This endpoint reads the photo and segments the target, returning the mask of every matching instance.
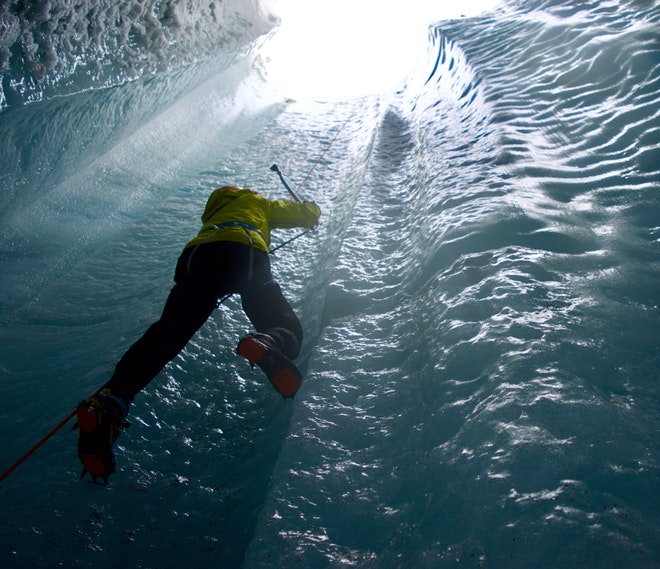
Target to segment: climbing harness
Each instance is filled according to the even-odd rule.
[[[252,281],[254,261],[254,255],[253,240],[251,232],[254,231],[267,243],[266,239],[262,232],[256,227],[246,222],[235,220],[231,220],[218,224],[206,226],[202,228],[201,232],[208,230],[216,231],[228,227],[239,227],[245,230],[249,244],[249,254],[248,281]],[[194,246],[189,256],[186,264],[186,268],[188,275],[192,276],[191,269],[191,265],[192,259],[199,246],[207,242],[213,235],[211,232],[210,235]],[[228,293],[220,299],[216,301],[216,308],[218,308],[229,298],[234,294]]]
[[[253,241],[251,232],[255,232],[267,243],[266,239],[262,232],[255,226],[246,222],[235,220],[231,220],[215,225],[203,226],[201,232],[209,230],[217,231],[229,227],[239,227],[245,230],[248,240],[250,249],[249,256],[248,281],[252,280],[254,256]],[[199,246],[208,241],[214,235],[210,232],[209,236],[199,243],[195,245],[188,258],[186,266],[188,275],[192,276],[191,273],[191,262],[193,257]]]

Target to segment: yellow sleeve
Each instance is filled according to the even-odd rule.
[[[310,228],[315,226],[318,222],[321,213],[319,208],[314,202],[299,202],[279,200],[270,202],[269,221],[270,228],[278,228],[301,227]]]

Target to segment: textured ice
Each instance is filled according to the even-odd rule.
[[[175,56],[160,38],[117,53],[149,71],[109,86],[105,75],[93,91],[72,92],[60,71],[76,46],[65,48],[64,5],[49,1],[19,25],[19,3],[2,5],[15,40],[2,39],[5,106],[0,115],[0,158],[3,168],[0,220],[0,470],[6,469],[108,376],[120,355],[159,314],[181,248],[196,231],[208,192],[223,183],[249,185],[274,197],[287,196],[269,167],[275,161],[295,185],[309,176],[300,192],[319,203],[324,213],[318,230],[282,249],[273,259],[273,271],[302,319],[307,337],[299,363],[306,380],[294,401],[285,401],[232,352],[236,341],[250,326],[233,298],[217,311],[187,347],[136,400],[131,411],[132,427],[117,441],[118,470],[106,488],[79,480],[74,435],[65,428],[0,484],[0,567],[21,567],[330,567],[653,568],[660,564],[658,468],[659,273],[660,61],[657,2],[547,1],[512,3],[496,12],[431,27],[427,70],[396,93],[337,103],[285,105],[275,100],[251,68],[250,36],[241,20],[223,20],[235,42],[215,44],[194,63],[191,30],[208,23],[207,10],[226,3],[191,3],[176,42],[187,47]],[[36,54],[17,28],[61,54],[39,91],[28,53]],[[81,35],[80,57],[97,58],[97,44]],[[183,3],[153,3],[150,14],[179,11]],[[58,30],[49,44],[37,28]],[[145,5],[118,3],[127,15]],[[104,70],[123,64],[102,58]],[[136,11],[134,27],[149,23]]]

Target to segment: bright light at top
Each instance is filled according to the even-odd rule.
[[[281,19],[281,24],[262,49],[262,58],[269,81],[284,96],[299,100],[312,99],[327,101],[355,97],[397,89],[408,75],[426,61],[427,35],[428,25],[435,21],[475,15],[495,7],[502,0],[400,0],[396,2],[384,0],[274,0],[274,11]]]

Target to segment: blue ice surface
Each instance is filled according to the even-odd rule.
[[[80,469],[68,424],[0,484],[0,567],[339,567],[650,568],[660,566],[658,530],[658,272],[660,259],[658,10],[652,4],[534,1],[468,20],[445,22],[430,29],[428,73],[411,79],[402,91],[351,101],[286,105],[272,98],[230,40],[202,62],[146,40],[178,33],[178,45],[211,53],[217,44],[186,43],[185,27],[169,25],[182,14],[164,14],[131,38],[116,34],[122,60],[103,60],[93,33],[79,48],[89,70],[95,56],[102,71],[85,74],[85,66],[52,65],[48,80],[36,81],[38,51],[14,48],[3,70],[0,308],[0,470],[7,468],[108,377],[119,357],[159,315],[181,248],[196,231],[207,194],[218,185],[237,184],[286,200],[286,192],[269,168],[274,161],[324,211],[317,231],[288,245],[272,258],[273,272],[302,320],[306,339],[299,362],[306,381],[294,401],[285,401],[234,353],[235,342],[250,326],[235,298],[220,307],[181,354],[136,398],[129,415],[133,424],[115,445],[118,469],[105,487],[78,480]],[[66,32],[52,10],[25,12],[20,25],[37,39],[65,45]],[[141,74],[120,76],[131,56],[145,64]],[[228,29],[245,34],[245,18],[227,19]],[[39,35],[37,23],[46,21],[59,34]],[[144,13],[121,14],[143,23]]]

